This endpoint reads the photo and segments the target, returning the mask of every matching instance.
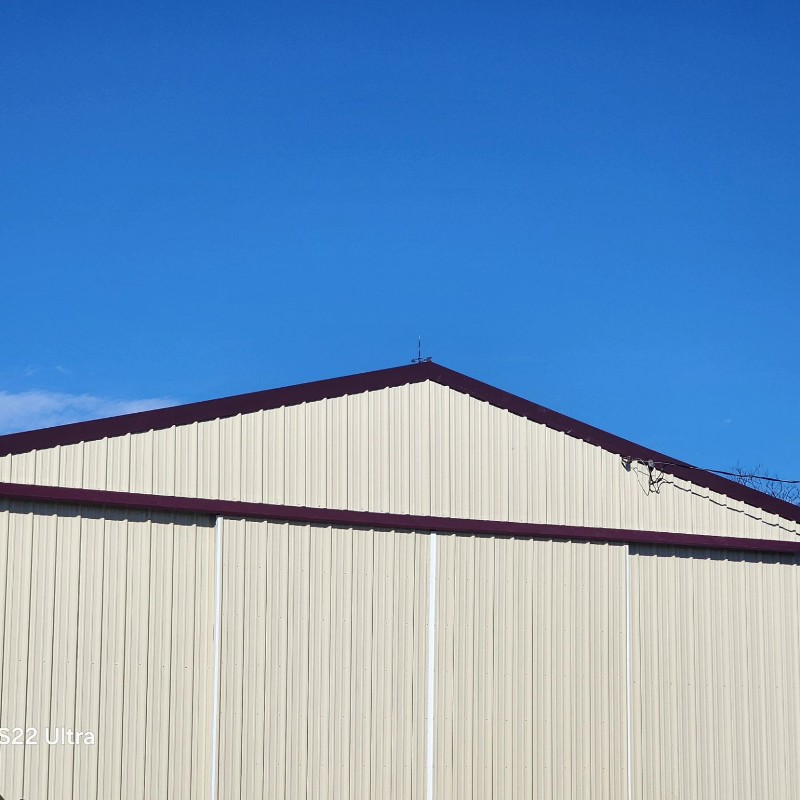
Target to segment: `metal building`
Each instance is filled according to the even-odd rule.
[[[800,798],[800,508],[683,464],[432,363],[422,364],[0,438],[0,794],[8,800],[332,798],[614,798],[771,798]]]

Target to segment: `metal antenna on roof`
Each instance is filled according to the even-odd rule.
[[[418,338],[418,356],[411,361],[412,364],[416,364],[429,362],[433,359],[430,356],[426,357],[422,357],[421,352],[421,335]]]

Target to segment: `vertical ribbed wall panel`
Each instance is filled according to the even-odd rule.
[[[347,508],[348,501],[348,397],[330,399],[326,404],[327,413],[325,430],[326,438],[326,468],[325,472],[326,488],[326,493],[330,507],[337,508]]]
[[[242,414],[229,418],[218,420],[219,436],[219,483],[216,496],[228,498],[234,500],[241,500],[243,479],[242,467],[244,444],[244,430]],[[248,415],[249,419],[255,415]]]
[[[177,433],[177,428],[173,427],[153,432],[152,456],[153,462],[153,470],[152,486],[163,487],[166,494],[171,495],[177,494],[175,489],[176,481]],[[133,475],[132,480],[140,480],[138,475]]]
[[[201,542],[195,529],[187,525],[172,525],[173,547],[172,612],[172,632],[170,644],[169,735],[166,749],[168,798],[199,798],[207,795],[206,771],[193,769],[193,746],[195,739],[204,740],[209,727],[212,678],[210,619],[205,613],[212,611],[211,590],[213,559],[210,534]],[[203,763],[207,764],[208,749],[203,749]],[[198,583],[198,566],[205,581]],[[193,705],[194,696],[202,703],[201,707]],[[204,648],[198,656],[194,650],[198,646]],[[198,544],[205,544],[207,548],[204,552]],[[195,683],[199,690],[195,696]]]
[[[98,759],[98,780],[97,789],[99,797],[112,798],[121,795],[122,742],[124,714],[123,693],[126,636],[125,601],[126,597],[128,520],[114,517],[104,519],[103,546],[103,576],[100,584],[102,593],[100,621],[99,697],[99,721],[96,729],[98,742],[103,744],[97,748]],[[130,577],[134,581],[138,577],[133,573]]]
[[[197,480],[196,496],[210,498],[218,498],[220,494],[220,457],[221,419],[197,423],[196,481]],[[228,469],[229,465],[225,463],[224,470]],[[179,471],[183,465],[179,464]],[[226,430],[230,427],[226,424]]]
[[[102,598],[104,542],[104,521],[98,510],[92,510],[84,515],[81,525],[81,558],[78,575],[70,576],[71,590],[78,592],[77,661],[75,715],[75,729],[99,734],[100,720],[100,663],[102,651]],[[98,758],[99,746],[75,747],[74,755],[74,777],[72,789],[74,797],[98,798]],[[68,791],[70,787],[59,787]]]
[[[420,534],[225,520],[223,532],[223,583],[219,779],[219,797],[366,798],[423,798],[424,790],[425,692],[428,536]]]
[[[0,789],[4,796],[57,800],[169,797],[207,798],[210,753],[211,643],[213,624],[213,529],[187,518],[160,517],[150,520],[143,514],[124,515],[119,512],[4,502],[0,508],[0,664],[0,728],[36,729],[36,740],[24,746],[0,745]],[[47,744],[66,730],[92,732],[95,744]]]
[[[12,457],[9,479],[13,482],[24,483],[36,483],[36,462],[39,455],[35,452],[18,454]],[[46,456],[43,457],[48,460],[55,460],[61,456],[56,447],[46,451]]]
[[[307,462],[307,455],[306,442],[307,435],[306,404],[295,406],[286,407],[284,414],[285,428],[285,446],[282,458],[285,474],[283,502],[292,505],[305,505],[306,501],[308,477],[306,468]]]
[[[436,796],[444,798],[625,798],[627,782],[626,707],[625,550],[624,546],[450,536],[439,536],[436,673]]]
[[[110,438],[107,441],[106,466],[106,488],[117,491],[130,491],[131,450],[131,434],[123,436]],[[140,434],[137,438],[141,442],[144,437]],[[146,438],[152,438],[151,432]],[[152,472],[152,463],[148,466]]]
[[[366,417],[364,410],[366,395],[351,395],[346,398],[347,404],[346,434],[345,441],[347,450],[346,454],[347,470],[347,498],[345,507],[357,510],[368,510],[369,462],[369,439],[364,424]]]
[[[29,648],[33,643],[30,639],[31,592],[33,577],[34,518],[30,515],[4,514],[0,522],[5,528],[6,552],[4,626],[2,672],[2,685],[0,689],[0,728],[20,727],[24,730],[31,725],[26,715]],[[18,746],[25,738],[13,737],[12,744],[0,745],[0,770],[6,794],[24,796],[24,767],[26,747]]]
[[[78,664],[78,627],[79,593],[75,585],[75,576],[80,574],[81,558],[81,518],[77,515],[59,514],[57,520],[56,565],[54,584],[54,597],[59,601],[54,604],[51,703],[50,718],[68,728],[77,729],[75,717]],[[48,798],[60,797],[62,787],[66,787],[63,796],[70,797],[74,772],[74,753],[71,747],[55,747],[50,750],[47,792],[41,792],[40,796]]]
[[[792,539],[800,533],[800,525],[668,475],[657,491],[650,489],[646,468],[633,464],[627,469],[617,455],[435,383],[425,382],[177,427],[0,458],[0,480],[138,492],[384,512],[680,532],[726,536]]]
[[[96,441],[88,441],[82,444],[69,446],[83,449],[83,458],[74,460],[76,467],[79,463],[82,473],[78,485],[89,488],[108,489],[107,480],[108,439],[104,438]]]
[[[129,534],[127,544],[127,569],[130,577],[125,583],[125,615],[124,642],[126,651],[137,656],[124,658],[123,693],[123,706],[126,729],[141,730],[147,728],[148,653],[148,638],[149,624],[143,624],[142,613],[149,605],[148,593],[151,573],[150,553],[151,537],[150,526],[144,513],[130,519],[136,519],[140,532]],[[124,743],[121,770],[122,797],[127,798],[145,797],[145,771],[147,748],[144,736],[129,737]]]
[[[156,440],[160,448],[159,460],[169,460],[169,446],[173,443],[167,438],[165,442],[163,435],[156,437],[155,432],[141,433],[130,436],[130,466],[129,491],[143,493],[152,493],[152,488],[155,478],[156,465],[154,458],[154,449]],[[162,482],[166,476],[163,471],[159,470],[159,478]]]
[[[32,564],[30,586],[29,631],[27,658],[27,693],[25,715],[25,720],[35,720],[49,717],[52,694],[53,650],[53,625],[55,600],[55,579],[57,551],[58,520],[55,507],[44,508],[40,524],[34,524],[31,532],[32,540]],[[46,797],[48,788],[49,758],[48,747],[25,747],[24,797]]]
[[[263,479],[264,460],[263,455],[264,427],[264,416],[263,412],[241,415],[241,482],[240,486],[241,500],[249,502],[263,502]]]
[[[200,496],[198,492],[198,473],[199,469],[198,454],[199,423],[176,427],[175,446],[175,471],[174,476],[175,494],[179,496],[194,497]],[[154,485],[154,494],[159,492],[161,486]],[[169,443],[164,443],[165,447]]]
[[[219,798],[279,797],[422,798],[426,792],[427,681],[434,679],[434,783],[436,798],[625,798],[627,794],[627,721],[631,722],[633,798],[796,798],[800,793],[800,627],[800,571],[791,557],[646,547],[631,548],[630,595],[626,595],[626,546],[450,535],[437,535],[435,672],[427,675],[430,534],[234,520],[223,521]],[[214,531],[209,521],[132,512],[4,502],[0,506],[0,728],[36,728],[38,745],[0,745],[0,791],[4,796],[62,800],[208,796],[213,670]],[[43,737],[62,728],[93,732],[96,744],[48,746]],[[626,597],[630,614],[631,663],[626,662]],[[626,673],[630,667],[632,707],[628,709]],[[389,417],[374,409],[374,425]]]
[[[800,626],[800,571],[797,564],[775,556],[694,551],[649,547],[631,551],[632,678],[633,693],[634,797],[640,800],[670,797],[705,798],[712,800],[790,799],[800,797]]]
[[[169,724],[169,703],[165,701],[169,695],[171,668],[171,641],[173,605],[174,538],[168,525],[153,523],[149,530],[150,571],[148,609],[148,625],[146,718],[145,739],[147,746],[147,756],[145,774],[145,796],[151,796],[167,783],[167,761],[160,756],[168,750]]]

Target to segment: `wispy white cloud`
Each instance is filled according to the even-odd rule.
[[[113,416],[175,405],[176,401],[169,397],[136,399],[124,399],[101,397],[85,394],[80,395],[36,390],[15,393],[0,391],[0,434],[34,429],[91,419]]]

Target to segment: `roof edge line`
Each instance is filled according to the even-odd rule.
[[[800,523],[800,507],[689,464],[684,461],[645,447],[433,362],[425,362],[391,368],[159,409],[0,436],[0,457],[105,438],[162,429],[271,409],[422,382],[429,380],[623,457],[670,463],[660,468],[663,472],[793,522]]]
[[[485,383],[436,364],[432,364],[430,380],[469,395],[504,410],[625,458],[640,459],[644,461],[668,462],[658,469],[665,473],[788,520],[800,523],[800,507],[738,483],[730,479],[696,467],[684,461],[635,443]]]
[[[156,430],[281,407],[322,400],[425,381],[429,379],[432,363],[427,362],[417,365],[408,365],[322,380],[151,410],[21,432],[0,435],[0,457],[64,445]]]
[[[455,534],[580,541],[617,544],[641,544],[734,551],[746,551],[800,554],[800,540],[788,541],[667,532],[459,518],[308,507],[238,501],[180,497],[26,484],[0,483],[0,498],[17,501],[113,508],[240,518],[265,519],[310,524],[416,531],[423,530]]]

